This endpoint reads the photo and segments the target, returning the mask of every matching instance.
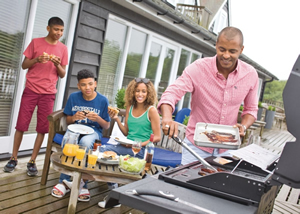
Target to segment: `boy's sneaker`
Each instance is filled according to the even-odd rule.
[[[34,160],[32,160],[28,163],[27,164],[27,175],[29,176],[33,176],[37,175],[38,171],[36,167],[36,165]]]
[[[12,157],[5,166],[4,168],[4,172],[13,172],[18,162],[14,157]]]

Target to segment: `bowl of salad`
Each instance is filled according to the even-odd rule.
[[[140,174],[144,168],[146,163],[146,161],[145,160],[133,157],[132,157],[129,155],[121,156],[123,155],[119,156],[119,167],[122,172],[125,172],[131,174]]]

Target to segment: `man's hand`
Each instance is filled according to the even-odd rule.
[[[174,134],[174,137],[177,137],[178,135],[178,126],[177,122],[173,121],[172,118],[172,108],[170,105],[166,104],[162,104],[160,107],[160,109],[162,113],[162,129],[165,135],[169,135],[169,138],[172,138]]]
[[[245,135],[245,131],[244,127],[240,124],[237,123],[237,124],[232,127],[236,128],[236,126],[239,130],[239,135],[242,137],[246,136]]]
[[[169,135],[169,138],[176,137],[178,136],[178,123],[172,120],[168,119],[162,119],[162,129],[165,135]]]

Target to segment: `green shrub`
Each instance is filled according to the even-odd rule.
[[[239,109],[239,111],[243,111],[244,107],[241,105]]]
[[[118,108],[121,109],[125,109],[125,99],[124,101],[125,93],[125,88],[122,88],[118,90],[115,98],[115,103],[116,103]]]
[[[276,107],[272,106],[268,106],[268,110],[271,111],[276,111]]]
[[[260,100],[258,103],[258,107],[260,108],[264,107],[262,105],[262,102]]]
[[[190,116],[186,116],[185,114],[185,118],[182,124],[186,125],[187,126]]]

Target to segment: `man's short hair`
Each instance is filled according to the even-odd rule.
[[[63,20],[58,17],[51,17],[48,21],[48,26],[50,26],[50,27],[54,25],[57,25],[64,26],[64,24]]]
[[[82,79],[92,78],[95,79],[94,73],[91,71],[87,69],[82,69],[84,70],[80,70],[77,75],[78,82],[79,81]]]
[[[241,45],[242,47],[243,45],[243,41],[244,41],[242,32],[241,31],[241,30],[235,27],[227,27],[223,28],[221,32],[219,34],[217,39],[217,43],[219,41],[219,37],[222,35],[223,35],[227,38],[226,39],[230,40],[234,38],[235,36],[239,36],[240,37]]]

